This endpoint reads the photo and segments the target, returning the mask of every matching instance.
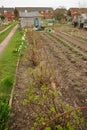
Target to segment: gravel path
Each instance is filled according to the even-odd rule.
[[[8,36],[4,39],[0,45],[0,57],[3,52],[5,48],[9,42],[11,38],[15,32],[18,27],[18,25],[16,25],[11,31]]]

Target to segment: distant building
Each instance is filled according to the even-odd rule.
[[[87,8],[71,8],[68,10],[71,16],[73,22],[76,21],[77,21],[78,25],[78,27],[85,28],[87,28]]]
[[[7,8],[3,6],[1,7],[0,8],[0,12],[1,14],[5,13],[9,13],[14,14],[14,8],[8,8],[10,7]]]
[[[52,17],[53,9],[52,8],[44,7],[16,7],[16,8],[19,13],[19,17],[21,25],[21,27],[30,26],[38,26],[36,25],[37,23],[39,27],[41,23],[41,19],[47,18],[51,18]]]
[[[15,15],[10,13],[5,13],[4,15],[8,20],[9,21],[13,20],[15,17]]]
[[[0,15],[6,16],[5,17],[9,20],[11,20],[15,17],[14,12],[14,8],[7,8],[2,6],[0,9]]]
[[[82,27],[87,29],[87,12],[86,14],[82,14],[79,16],[78,17],[78,21],[79,27],[82,23]]]
[[[51,18],[52,17],[53,9],[54,8],[46,7],[16,7],[17,11],[18,10],[20,16],[20,13],[26,12],[29,13],[27,12],[32,12],[37,11],[40,15],[41,17],[46,18]]]
[[[82,14],[86,14],[87,12],[87,8],[70,8],[68,11],[70,12],[72,19],[72,21],[75,16],[80,16]]]
[[[19,12],[20,19],[19,17],[20,21],[20,23],[22,28],[28,26],[37,26],[35,22],[35,18],[37,21],[38,26],[40,26],[41,21],[41,17],[39,13],[36,11],[27,12],[25,9],[25,12]]]
[[[52,17],[53,9],[49,7],[16,7],[17,10],[19,14],[19,18],[21,22],[21,26],[24,26],[28,24],[29,25],[30,23],[30,26],[32,22],[33,23],[35,17],[38,17],[39,22],[41,18],[47,18],[47,19]],[[14,12],[14,8],[6,8],[2,6],[0,9],[0,14],[4,16],[9,20],[11,20],[15,17]]]

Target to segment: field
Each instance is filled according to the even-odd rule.
[[[51,32],[47,32],[46,30],[42,31],[38,31],[34,33],[32,32],[28,32],[27,36],[27,43],[28,41],[27,47],[25,50],[25,55],[20,61],[16,78],[16,82],[13,101],[12,108],[12,112],[13,116],[10,125],[11,123],[11,129],[14,130],[43,130],[43,125],[47,122],[48,118],[49,120],[53,120],[55,116],[58,116],[57,110],[60,104],[64,101],[64,103],[69,105],[71,108],[69,106],[69,110],[80,107],[79,108],[82,112],[82,116],[84,119],[86,123],[87,121],[87,110],[86,106],[87,106],[87,31],[74,28],[72,27],[63,26],[56,28],[55,27],[51,29]],[[40,106],[43,105],[39,103],[40,107],[37,106],[37,105],[40,99],[42,102],[42,98],[40,94],[42,92],[41,90],[41,86],[49,86],[50,90],[55,91],[53,90],[58,91],[58,96],[55,100],[54,106],[56,103],[55,109],[51,106],[52,109],[50,113],[50,118],[48,113],[48,111],[50,103],[52,103],[51,99],[51,95],[46,97],[50,102],[49,102],[45,99],[43,99],[47,101],[45,105],[48,107]],[[70,128],[67,124],[67,128],[63,127],[64,123],[63,121],[62,124],[62,129],[58,124],[58,130],[86,130],[87,128],[85,125],[80,126],[75,129],[73,125],[71,129]],[[43,121],[38,123],[38,125],[33,123],[36,123],[35,117],[36,113],[40,115],[39,116],[43,117],[42,120],[47,113],[48,117],[46,115],[46,120]],[[65,110],[69,111],[66,109],[64,109],[63,106],[59,110],[60,116]],[[55,129],[54,129],[52,123],[51,129],[47,126],[46,130],[57,130]],[[34,94],[34,92],[38,93],[38,96],[32,97],[29,95]],[[33,93],[31,88],[35,88]],[[86,108],[85,110],[80,108],[82,108]],[[44,87],[43,91],[46,89]],[[25,92],[26,90],[27,88],[27,92]],[[31,99],[33,98],[33,100],[29,100]],[[67,119],[68,120],[72,118]],[[39,114],[41,113],[42,115]],[[81,122],[77,123],[78,124]]]

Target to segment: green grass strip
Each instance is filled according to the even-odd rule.
[[[11,21],[10,22],[3,24],[0,23],[0,31],[2,31],[6,28],[12,24],[14,23]]]
[[[9,26],[5,25],[1,25],[0,23],[0,31],[4,30],[4,29]]]
[[[8,104],[9,102],[10,95],[13,85],[13,84],[15,80],[15,76],[16,68],[19,56],[19,53],[21,57],[24,53],[25,46],[26,44],[25,40],[23,40],[22,35],[23,37],[23,32],[19,30],[17,30],[11,39],[9,43],[3,53],[1,57],[0,58],[0,130],[8,130],[9,125],[10,113],[10,108]]]
[[[11,27],[10,25],[10,28],[9,28],[4,32],[0,34],[0,43],[3,41],[10,32],[12,29],[16,24],[17,23],[13,23]]]
[[[10,42],[6,48],[3,54],[0,58],[0,94],[3,93],[9,95],[11,91],[14,80],[14,78],[16,67],[17,62],[18,58],[18,53],[17,49],[18,49],[22,41],[22,38],[21,40],[23,33],[21,31],[17,30],[14,35],[10,41]]]

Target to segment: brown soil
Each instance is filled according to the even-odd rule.
[[[61,99],[62,99],[74,107],[87,106],[87,59],[85,59],[81,56],[83,55],[79,55],[73,51],[65,44],[63,44],[55,38],[48,34],[44,32],[40,32],[40,36],[42,44],[42,45],[45,49],[47,54],[50,58],[51,62],[53,65],[55,69],[55,73],[57,82],[57,86],[61,91]],[[32,114],[28,105],[27,106],[27,107],[23,105],[23,100],[24,100],[26,96],[25,92],[24,92],[27,87],[28,89],[29,83],[29,79],[30,81],[28,69],[29,65],[28,63],[22,60],[20,60],[20,63],[18,68],[16,85],[15,88],[14,97],[12,107],[12,113],[13,115],[11,123],[11,129],[14,130],[29,130],[31,126],[32,122],[33,124]],[[66,35],[63,33],[61,32],[70,32],[70,30],[64,29],[64,30],[60,28],[59,30],[57,29],[55,33],[51,34],[53,35],[58,38],[58,37],[66,42],[68,42],[68,44],[79,52],[86,56],[87,56],[87,42],[81,39],[81,40],[77,37]],[[87,122],[87,109],[83,111],[83,116],[86,120]],[[85,36],[86,32],[84,31],[83,30],[80,34]],[[42,55],[46,55],[45,54],[42,50]],[[81,130],[86,130],[86,128],[85,128]]]

